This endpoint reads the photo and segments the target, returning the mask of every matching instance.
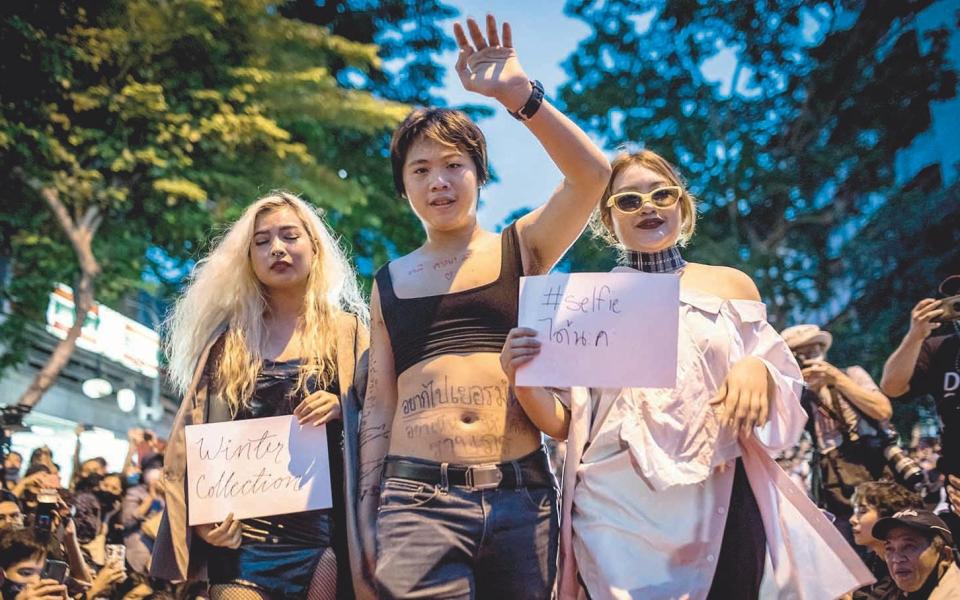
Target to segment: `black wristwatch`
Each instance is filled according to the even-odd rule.
[[[525,121],[533,117],[542,104],[544,97],[544,88],[542,84],[538,79],[531,82],[532,86],[531,95],[523,106],[516,111],[508,111],[510,115],[520,121]]]

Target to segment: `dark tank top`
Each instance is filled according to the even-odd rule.
[[[329,526],[323,522],[325,515],[333,515],[335,530],[345,521],[342,495],[338,493],[343,484],[343,468],[341,442],[342,436],[342,421],[336,420],[326,423],[329,464],[334,508],[247,519],[242,520],[245,528],[267,537],[272,537],[289,544],[313,546],[328,546],[332,544]],[[286,361],[264,360],[252,398],[235,414],[234,421],[287,415],[291,415],[298,404],[309,394],[320,389],[314,377],[306,381],[307,391],[294,392],[299,374],[300,358]],[[338,395],[339,383],[335,378],[325,390]],[[244,544],[250,540],[245,536]]]
[[[510,329],[517,326],[519,285],[523,270],[518,237],[514,222],[501,233],[501,264],[499,276],[495,281],[471,289],[439,295],[410,298],[399,298],[395,295],[388,262],[377,272],[376,278],[385,325],[390,336],[395,364],[395,372],[398,376],[412,366],[425,359],[447,354],[482,352],[500,353]]]

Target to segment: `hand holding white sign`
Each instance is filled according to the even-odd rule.
[[[292,513],[332,507],[332,499],[326,426],[300,425],[294,415],[190,426],[186,426],[189,524],[196,525],[256,517]],[[215,534],[213,529],[208,532],[222,542],[230,542],[234,539],[228,526]]]
[[[675,387],[679,312],[679,276],[671,274],[619,273],[598,273],[556,274],[521,278],[519,326],[535,330],[540,344],[538,354],[528,342],[519,340],[530,336],[516,334],[510,343],[523,344],[525,349],[515,348],[513,362],[503,366],[516,368],[516,386],[656,387],[669,388]],[[526,353],[536,356],[524,360]]]

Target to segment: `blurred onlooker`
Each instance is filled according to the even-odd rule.
[[[122,519],[127,562],[133,571],[144,574],[148,572],[153,547],[164,508],[164,485],[162,477],[162,457],[144,460],[141,483],[128,489],[123,501]]]
[[[3,600],[52,600],[65,598],[66,586],[54,580],[41,578],[46,562],[48,547],[44,542],[38,539],[30,529],[15,529],[0,532],[0,568],[3,572],[3,581],[1,587]]]
[[[883,541],[872,536],[873,526],[879,519],[892,516],[901,511],[909,509],[923,509],[922,499],[918,493],[910,491],[895,482],[886,481],[860,483],[852,497],[853,511],[850,522],[855,543],[867,550],[864,561],[877,580],[875,584],[859,590],[853,594],[854,600],[880,599],[895,589],[895,585],[890,577],[884,558]]]
[[[36,469],[38,465],[46,467],[49,472],[58,475],[60,471],[59,466],[53,462],[52,455],[52,450],[47,446],[42,446],[35,449],[31,454],[27,474],[30,474],[31,470]]]
[[[908,509],[877,521],[872,530],[873,537],[883,540],[885,559],[892,579],[898,589],[883,598],[918,600],[950,600],[960,597],[960,570],[954,561],[953,538],[945,522],[930,511]]]
[[[6,490],[0,490],[0,530],[15,529],[22,528],[24,517],[19,500],[13,493]]]
[[[960,314],[957,300],[945,304],[943,299],[924,298],[917,303],[911,311],[909,329],[898,347],[885,363],[880,387],[889,395],[896,398],[915,398],[927,395],[933,396],[942,423],[941,440],[941,453],[937,469],[946,476],[947,495],[952,511],[945,517],[954,535],[960,535],[960,430]],[[960,292],[960,275],[953,275],[940,282],[939,292],[942,297],[957,296]],[[932,335],[942,324],[943,330]]]
[[[883,448],[886,441],[884,425],[893,412],[890,403],[863,367],[853,366],[841,369],[826,361],[827,352],[832,343],[832,335],[812,323],[788,327],[781,334],[801,366],[806,387],[800,400],[811,417],[811,434],[818,457],[819,476],[813,478],[816,483],[813,492],[818,504],[836,516],[835,525],[852,544],[853,539],[849,521],[853,511],[851,498],[857,485],[881,478],[886,464]]]
[[[23,457],[19,452],[11,451],[4,457],[3,472],[5,490],[12,490],[20,478],[20,471],[22,467]]]
[[[106,544],[123,544],[124,530],[121,518],[122,499],[124,491],[123,480],[119,473],[109,473],[104,476],[91,475],[81,482],[81,486],[85,489],[90,488],[99,505],[98,511],[100,522],[99,530],[92,540],[84,542],[84,548],[94,565],[104,565],[106,561]]]

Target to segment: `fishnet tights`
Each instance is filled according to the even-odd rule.
[[[315,570],[307,594],[307,600],[337,600],[337,561],[336,556],[332,548],[327,548],[323,552]],[[238,584],[216,584],[210,587],[210,600],[272,600],[268,593],[255,588]]]

